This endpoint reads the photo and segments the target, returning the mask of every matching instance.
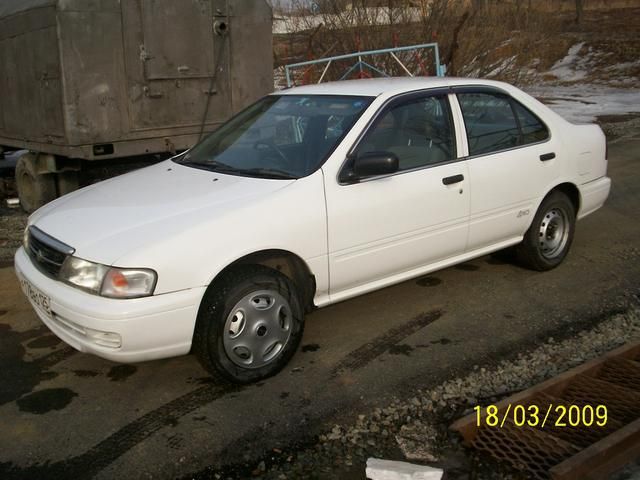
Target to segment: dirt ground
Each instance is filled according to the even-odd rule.
[[[133,365],[119,365],[74,351],[57,340],[38,320],[20,291],[11,266],[0,268],[0,422],[0,478],[174,478],[207,469],[213,479],[219,466],[235,465],[230,478],[242,478],[275,450],[295,450],[314,441],[336,423],[350,421],[387,403],[391,396],[411,396],[416,389],[424,389],[534,348],[549,338],[563,339],[626,309],[636,298],[640,281],[640,160],[640,134],[637,129],[625,130],[618,125],[619,135],[609,146],[609,172],[615,185],[605,208],[580,222],[571,254],[561,268],[545,273],[530,272],[492,255],[317,311],[309,316],[301,350],[285,371],[270,380],[243,388],[213,383],[191,356]],[[24,217],[13,212],[2,216],[2,247],[11,250],[19,244]],[[381,453],[374,444],[364,449],[363,456]],[[351,478],[364,478],[361,470]]]

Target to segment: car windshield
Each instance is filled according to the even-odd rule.
[[[304,177],[317,170],[372,101],[371,97],[354,96],[302,95],[271,95],[262,99],[239,114],[195,146],[177,161],[189,166],[238,175],[280,179],[292,179]]]

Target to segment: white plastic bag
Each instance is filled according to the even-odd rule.
[[[441,480],[443,474],[443,470],[431,467],[411,464],[410,463],[369,458],[367,461],[366,472],[367,478],[373,480]]]

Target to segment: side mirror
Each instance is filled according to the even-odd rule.
[[[399,162],[398,158],[394,153],[380,151],[382,152],[367,152],[356,156],[348,172],[342,176],[341,180],[347,182],[353,182],[363,178],[374,176],[390,174],[397,172],[399,168]]]

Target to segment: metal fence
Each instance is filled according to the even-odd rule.
[[[403,76],[444,76],[446,72],[446,67],[440,63],[440,57],[437,43],[423,44],[358,52],[312,60],[286,65],[285,70],[287,87],[329,81],[360,78]]]

